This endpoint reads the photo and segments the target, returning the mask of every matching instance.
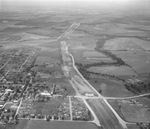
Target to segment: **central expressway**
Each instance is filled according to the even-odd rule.
[[[75,90],[76,92],[76,96],[81,98],[87,107],[88,107],[92,114],[94,118],[93,122],[98,126],[101,128],[106,129],[127,129],[126,122],[121,119],[120,117],[107,101],[107,99],[100,94],[89,84],[87,80],[84,79],[84,78],[78,70],[75,65],[74,57],[73,57],[71,53],[69,53],[69,48],[70,44],[66,40],[80,24],[79,23],[75,23],[71,25],[68,30],[61,35],[58,39],[59,45],[60,43],[60,48],[62,59],[62,69],[64,73],[64,74],[68,79],[70,83]]]

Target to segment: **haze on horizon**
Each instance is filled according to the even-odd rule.
[[[142,10],[150,11],[150,0],[0,0],[0,10],[8,10],[8,12],[10,8],[21,10],[22,9],[35,9],[44,10],[59,9],[63,8],[64,9],[68,9],[68,8],[76,10],[77,9],[89,9],[87,10],[94,9],[104,9],[125,10],[129,10],[144,11]]]

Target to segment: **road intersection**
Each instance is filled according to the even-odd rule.
[[[75,65],[75,63],[73,55],[70,53],[69,52],[69,48],[70,44],[67,43],[66,39],[70,37],[70,36],[73,32],[80,24],[78,23],[73,23],[66,32],[59,37],[58,40],[60,44],[62,59],[63,63],[62,64],[62,69],[64,73],[64,74],[68,79],[70,83],[75,90],[76,92],[76,96],[82,98],[84,102],[94,116],[94,121],[93,121],[97,126],[101,126],[105,129],[127,129],[127,124],[131,124],[127,122],[121,119],[121,118],[117,113],[107,101],[107,99],[97,92],[81,74]]]

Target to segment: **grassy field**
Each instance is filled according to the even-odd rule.
[[[95,51],[84,51],[83,53],[83,57],[86,58],[93,58],[91,57],[96,58],[106,58],[107,56],[99,52]]]
[[[69,43],[70,43],[72,48],[76,50],[76,46],[78,49],[79,46],[85,48],[89,50],[94,50],[96,45],[97,39],[97,37],[92,36],[85,33],[86,35],[85,36],[73,38],[73,37],[70,38]]]
[[[24,113],[25,114],[29,116],[32,114],[34,114],[36,116],[40,115],[39,114],[43,116],[44,117],[46,115],[57,115],[58,117],[58,114],[64,115],[64,113],[65,111],[68,115],[69,113],[69,102],[68,98],[58,97],[50,97],[48,101],[46,102],[36,101],[32,102],[34,101],[30,102],[26,101],[23,102],[21,107],[19,111],[19,116],[22,117]],[[70,119],[69,117],[68,120]]]
[[[80,37],[81,38],[85,36],[87,36],[87,34],[83,32],[79,31],[75,31],[70,37],[71,39],[74,38],[79,38]]]
[[[74,56],[75,60],[76,63],[80,63],[85,65],[88,64],[98,63],[103,62],[110,63],[114,62],[112,59],[104,55],[103,54],[93,50],[85,49],[87,48],[81,49],[74,49],[73,47],[72,52]]]
[[[116,38],[108,40],[107,40],[104,46],[104,49],[113,50],[135,50],[140,51],[149,50],[150,48],[150,46],[149,41],[145,41],[140,39],[134,38]]]
[[[126,66],[92,67],[88,69],[94,72],[98,72],[106,74],[110,74],[126,78],[126,79],[138,74],[137,78],[141,78],[145,81],[149,81],[150,65],[150,53],[147,51],[150,50],[150,44],[148,40],[149,36],[150,26],[149,28],[150,20],[149,15],[141,14],[136,14],[120,12],[118,11],[114,12],[106,10],[104,11],[89,11],[77,10],[77,9],[69,11],[65,8],[66,11],[59,10],[50,12],[38,11],[28,13],[19,11],[17,13],[13,12],[4,12],[0,13],[0,43],[6,48],[22,48],[20,47],[40,48],[42,51],[38,51],[38,55],[36,59],[35,65],[39,65],[43,68],[43,64],[48,64],[42,72],[46,72],[51,75],[49,80],[46,84],[52,87],[52,83],[56,83],[56,89],[59,95],[65,93],[70,96],[75,95],[75,91],[71,86],[67,78],[63,76],[63,73],[61,69],[61,59],[59,46],[59,42],[57,40],[59,36],[66,31],[73,22],[80,22],[80,25],[68,39],[63,39],[70,43],[70,50],[74,57],[76,63],[80,63],[84,65],[105,62],[110,63],[114,62],[111,58],[107,57],[101,53],[95,51],[96,44],[99,39],[106,39],[103,49],[108,49],[118,57],[120,57],[124,62],[132,67],[132,68]],[[94,123],[80,122],[66,122],[58,121],[60,122],[41,120],[19,120],[19,124],[12,127],[7,126],[3,129],[53,129],[97,129]],[[97,91],[101,91],[101,95],[108,97],[122,97],[133,96],[133,94],[125,88],[123,83],[116,80],[112,80],[103,76],[98,76],[98,78],[90,79],[88,80]],[[150,115],[147,108],[144,108],[138,104],[128,103],[124,101],[120,102],[116,101],[110,102],[116,111],[125,119],[131,121],[135,121],[150,120]],[[68,99],[64,100],[55,98],[56,99],[51,99],[47,102],[40,102],[26,103],[26,106],[32,106],[29,110],[34,113],[39,114],[50,114],[56,112],[57,114],[57,108],[63,105],[65,109],[69,111],[68,104]],[[140,98],[139,101],[146,105],[150,104],[146,98]],[[84,84],[82,84],[78,78],[74,78],[83,85],[80,91],[84,93]],[[128,125],[129,128],[134,129],[139,129],[134,125]],[[61,78],[54,76],[60,74]],[[119,103],[121,103],[121,111],[119,108]],[[89,92],[90,92],[90,89],[85,89]],[[146,73],[146,77],[142,75]],[[39,84],[45,83],[43,81]]]
[[[127,127],[130,129],[140,129],[140,127],[135,124],[127,124]]]
[[[33,34],[43,36],[51,37],[56,38],[54,37],[58,37],[64,32],[62,32],[59,30],[47,30],[44,28],[37,28],[39,29],[34,29],[26,31],[27,32],[31,34]]]
[[[133,102],[136,100],[131,101],[127,100],[117,100],[119,101],[113,100],[109,100],[109,102],[112,106],[117,112],[119,115],[124,117],[126,121],[135,122],[143,122],[145,121],[150,122],[150,111],[148,111],[148,108],[146,108],[141,104],[138,102]],[[119,107],[120,106],[122,107]]]
[[[131,30],[115,25],[110,24],[112,23],[103,23],[101,24],[95,24],[91,26],[87,25],[82,25],[76,30],[79,30],[85,32],[89,34],[96,35],[108,34],[109,35],[125,36],[146,36],[146,33],[142,31],[138,30]]]
[[[104,96],[109,97],[122,97],[133,96],[133,93],[132,93],[125,88],[122,83],[121,83],[117,81],[115,81],[108,79],[96,78],[98,79],[94,78],[96,79],[90,79],[89,81],[92,86],[98,91],[101,90],[102,92],[100,93]]]
[[[150,53],[148,53],[141,51],[136,51],[138,52],[134,51],[126,51],[128,52],[124,51],[120,52],[122,51],[112,51],[112,53],[121,58],[128,64],[131,66],[132,66],[132,67],[136,72],[140,74],[141,73],[149,73],[150,71],[150,64],[149,66],[150,62]]]
[[[86,122],[64,122],[50,121],[51,122],[36,120],[38,121],[30,120],[28,124],[28,127],[32,129],[43,129],[41,128],[48,129],[85,129],[89,128],[92,129],[98,129],[96,125],[92,123]],[[26,127],[25,129],[27,129]]]
[[[100,67],[98,66],[96,67],[91,67],[87,70],[92,72],[99,73],[108,74],[118,76],[133,76],[137,74],[129,67],[125,66],[104,66]]]
[[[134,50],[141,51],[146,49],[142,48],[139,44],[135,44],[138,42],[131,40],[133,39],[125,38],[114,38],[116,39],[111,39],[106,41],[103,47],[104,49],[111,50]]]

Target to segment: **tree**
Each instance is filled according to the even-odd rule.
[[[101,87],[98,92],[101,94],[102,92]]]
[[[118,104],[119,108],[120,110],[121,108],[121,104]]]
[[[96,83],[97,83],[97,80],[93,81]]]

